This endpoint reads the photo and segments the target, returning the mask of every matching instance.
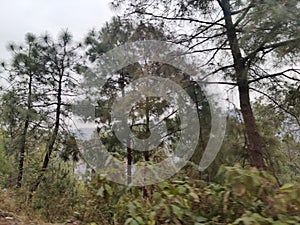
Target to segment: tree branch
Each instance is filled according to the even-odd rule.
[[[298,69],[287,69],[287,70],[277,73],[265,75],[266,76],[259,77],[255,79],[248,81],[248,85],[249,84],[260,81],[260,80],[264,79],[271,78],[279,76],[283,76],[289,79],[296,81],[300,81],[300,79],[294,78],[286,75],[285,73],[288,72],[295,72],[299,74],[300,74],[297,70]]]
[[[259,93],[266,97],[270,100],[278,107],[286,113],[290,115],[295,118],[296,121],[299,126],[300,126],[300,121],[298,117],[296,117],[298,116],[288,110],[284,107],[271,97],[264,92],[251,87],[249,89]]]
[[[257,49],[253,51],[245,57],[244,56],[244,61],[250,60],[259,52],[268,50],[267,51],[269,52],[277,48],[287,46],[287,45],[300,42],[300,38],[295,38],[297,39],[293,39],[284,41],[271,44],[267,45],[264,44],[266,43],[262,43]]]
[[[209,25],[217,25],[223,27],[224,27],[224,24],[218,23],[224,19],[222,18],[218,19],[216,22],[212,22],[200,20],[194,18],[188,17],[189,18],[179,17],[170,17],[158,15],[154,15],[153,13],[142,11],[136,10],[131,14],[135,13],[139,14],[153,16],[151,17],[167,20],[171,20],[176,21],[174,20],[193,22]]]

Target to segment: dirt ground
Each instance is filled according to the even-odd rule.
[[[1,192],[1,188],[0,190],[0,225],[84,225],[87,223],[83,223],[79,221],[75,221],[62,223],[45,223],[35,217],[33,213],[31,213],[24,211],[20,212],[17,207],[16,208],[13,198],[10,196],[13,196],[13,193],[8,191],[6,192]]]
[[[21,225],[21,223],[18,223],[20,222],[16,220],[11,214],[5,212],[1,212],[0,210],[0,225],[16,225],[20,224]]]
[[[29,221],[28,219],[18,218],[18,216],[11,214],[13,213],[5,212],[0,210],[0,225],[84,225],[84,224],[79,222],[79,221],[70,222],[62,223],[43,223],[39,221]]]

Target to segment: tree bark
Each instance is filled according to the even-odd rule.
[[[146,97],[145,107],[146,125],[146,130],[145,135],[151,135],[150,130],[150,112],[149,97]],[[146,198],[150,196],[152,186],[151,185],[147,186],[145,184],[142,188],[143,192],[143,197]],[[144,160],[147,162],[151,161],[150,160],[150,156],[149,147],[148,145],[144,146],[148,149],[144,149],[143,156],[144,154]]]
[[[249,86],[247,85],[238,84],[239,93],[240,105],[244,122],[245,130],[247,137],[247,150],[249,161],[251,166],[254,166],[261,169],[265,169],[266,168],[265,163],[263,157],[263,153],[262,149],[263,147],[262,143],[262,139],[258,131],[255,121],[250,102],[249,93]]]
[[[248,76],[248,69],[250,65],[246,65],[245,61],[241,54],[236,31],[232,19],[231,10],[229,0],[219,0],[219,3],[222,9],[224,16],[227,35],[234,63],[235,75],[238,88],[239,94],[240,105],[245,127],[245,131],[247,136],[247,151],[249,162],[251,166],[256,167],[260,169],[267,169],[263,158],[263,151],[262,146],[263,141],[258,131],[252,109],[250,101],[249,89]]]
[[[57,98],[57,102],[55,122],[54,130],[53,131],[50,139],[47,145],[46,150],[46,154],[44,158],[43,163],[40,174],[39,175],[36,180],[36,181],[30,190],[29,199],[30,202],[31,200],[34,192],[36,191],[40,184],[44,176],[45,171],[48,167],[50,161],[51,155],[54,149],[54,145],[56,141],[60,125],[60,120],[62,101],[62,80],[64,72],[63,68],[59,76],[58,87]]]
[[[25,121],[21,138],[20,149],[19,161],[18,170],[17,184],[17,188],[19,188],[22,186],[23,174],[24,170],[25,152],[26,146],[27,134],[29,126],[30,118],[30,112],[32,108],[32,87],[33,75],[30,68],[29,75],[28,88],[27,105],[27,109]],[[29,48],[29,54],[28,56],[30,60],[31,54],[31,45]]]
[[[127,141],[127,145],[126,149],[127,153],[127,166],[126,170],[127,174],[127,185],[130,185],[132,182],[132,164],[133,159],[132,155],[131,142],[130,134],[128,134]],[[126,97],[125,96],[125,85],[126,87],[125,79],[125,74],[123,70],[121,72],[119,81],[121,86],[121,90],[122,98]]]
[[[132,151],[130,147],[130,137],[128,137],[127,142],[127,185],[130,185],[132,182]]]
[[[29,119],[27,115],[26,118],[22,134],[21,139],[20,153],[19,160],[18,171],[17,184],[17,188],[20,188],[22,185],[23,174],[24,164],[25,157],[26,139],[27,133],[29,125]]]

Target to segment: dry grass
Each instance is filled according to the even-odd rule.
[[[24,207],[20,208],[21,207],[17,207],[14,199],[15,193],[11,191],[4,191],[0,190],[0,225],[47,225],[47,224],[43,222],[34,215],[34,212],[28,208]],[[57,224],[51,224],[54,225],[59,225]]]
[[[16,204],[15,200],[15,193],[12,191],[2,191],[0,188],[0,225],[69,225],[73,224],[74,225],[90,225],[90,223],[83,223],[79,221],[75,221],[63,223],[46,223],[41,220],[32,209],[23,205],[21,206],[23,207],[17,206],[20,204]]]

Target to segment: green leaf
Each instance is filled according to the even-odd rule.
[[[186,192],[186,188],[183,186],[178,186],[177,189],[180,194],[184,194]]]
[[[109,186],[111,185],[105,184],[105,189],[110,196],[113,194],[112,188]]]
[[[140,224],[144,224],[144,223],[143,219],[139,216],[134,219]]]
[[[193,198],[194,202],[198,202],[196,203],[200,202],[199,197],[196,193],[192,192],[188,194]]]
[[[292,183],[287,183],[283,185],[280,189],[287,189],[295,187],[294,186],[294,184]]]
[[[181,208],[175,205],[171,205],[172,211],[177,217],[177,219],[178,217],[181,221],[183,217],[183,213]]]
[[[136,214],[136,207],[134,203],[130,202],[128,204],[128,209],[131,216],[135,216]]]
[[[132,220],[130,224],[131,225],[139,225],[137,221],[136,220]]]
[[[133,218],[128,218],[125,222],[125,224],[123,225],[127,225],[131,224],[131,223],[133,220]]]
[[[200,216],[196,218],[197,222],[206,222],[208,219],[204,217]]]
[[[149,214],[149,218],[151,221],[155,219],[156,215],[156,213],[157,212],[153,211]]]
[[[96,195],[102,197],[105,195],[103,194],[104,192],[104,188],[102,187],[100,187],[97,192]]]

